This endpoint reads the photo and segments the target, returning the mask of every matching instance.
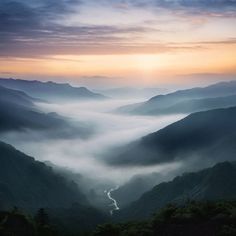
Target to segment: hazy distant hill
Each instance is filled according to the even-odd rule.
[[[98,92],[103,94],[109,97],[116,98],[124,99],[131,98],[140,98],[147,99],[152,97],[158,94],[162,94],[167,92],[169,90],[162,88],[139,88],[125,87],[121,87],[119,88],[103,89],[97,90]]]
[[[169,114],[172,113],[186,113],[209,109],[228,107],[228,106],[235,105],[235,97],[230,95],[236,95],[236,81],[231,81],[229,82],[223,82],[211,85],[207,87],[201,88],[196,88],[181,90],[165,95],[160,95],[156,96],[145,102],[126,106],[122,107],[117,110],[118,112],[122,112],[134,114],[147,115]],[[229,97],[220,98],[225,96]]]
[[[125,147],[121,148],[120,153],[116,156],[108,159],[112,165],[146,165],[169,162],[176,160],[181,160],[194,157],[200,159],[210,159],[215,161],[220,160],[228,160],[235,158],[236,148],[235,142],[236,138],[236,107],[231,108],[219,109],[195,113],[194,113],[181,120],[170,125],[156,132],[146,136],[139,140]]]
[[[0,132],[15,131],[22,131],[28,129],[47,132],[50,135],[56,138],[60,136],[64,137],[76,135],[78,137],[86,137],[91,134],[91,129],[80,124],[78,123],[76,127],[63,117],[60,116],[55,113],[45,113],[38,110],[34,103],[39,100],[29,96],[23,92],[15,90],[10,89],[0,86]]]
[[[0,87],[0,101],[3,102],[16,104],[16,103],[23,106],[29,106],[33,107],[35,102],[39,101],[35,98],[29,96],[25,93],[21,91],[17,90],[9,89],[5,87],[1,86]]]
[[[0,99],[0,109],[1,113],[0,118],[0,131],[13,131],[29,129],[42,130],[50,129],[51,130],[67,125],[65,121],[61,118],[60,117],[53,114],[46,114],[38,111],[34,109],[29,109],[29,107],[27,107],[16,104],[6,102],[2,102]]]
[[[52,115],[43,113],[38,111],[34,104],[36,99],[33,98],[21,91],[10,89],[0,86],[0,108],[1,112],[0,119],[0,131],[7,131],[25,129],[23,128],[40,129],[51,128],[63,123],[63,120],[56,118]]]
[[[130,205],[126,208],[117,213],[120,219],[142,219],[151,216],[155,212],[169,203],[183,203],[189,200],[236,200],[236,163],[223,162],[225,163],[220,163],[211,168],[205,169],[201,171],[193,173],[187,173],[175,178],[171,181],[162,183],[156,186],[151,190],[142,195],[140,199]]]
[[[230,96],[219,97],[213,98],[193,99],[187,100],[182,101],[166,108],[159,109],[155,109],[147,113],[149,115],[158,115],[179,114],[187,114],[195,112],[209,110],[219,108],[225,108],[233,106],[236,106],[236,95],[232,95]]]
[[[1,85],[8,88],[20,90],[25,92],[30,95],[34,97],[37,97],[42,99],[55,100],[59,100],[78,99],[82,100],[91,99],[103,99],[106,97],[105,96],[95,93],[91,92],[91,91],[84,87],[73,87],[67,83],[64,83],[46,82],[37,81],[37,80],[32,81],[16,79],[10,79],[1,78],[0,81],[0,85]]]

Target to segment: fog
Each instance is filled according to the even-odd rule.
[[[59,167],[67,168],[75,173],[79,173],[87,177],[91,177],[101,181],[108,180],[116,184],[120,184],[136,174],[149,173],[149,172],[158,171],[175,168],[176,164],[161,165],[142,168],[138,167],[130,168],[114,168],[104,163],[103,155],[115,147],[124,145],[141,137],[147,134],[158,130],[177,120],[181,119],[184,115],[175,115],[158,117],[138,116],[126,116],[112,113],[113,110],[120,106],[137,102],[139,100],[113,100],[93,102],[76,102],[56,104],[48,103],[37,103],[38,107],[45,112],[56,112],[60,115],[68,117],[71,122],[79,125],[81,122],[86,125],[93,128],[93,133],[90,137],[85,139],[77,138],[71,138],[49,139],[41,134],[32,131],[28,131],[24,133],[10,133],[4,136],[3,140],[10,143],[20,150],[32,156],[41,161],[48,161]]]

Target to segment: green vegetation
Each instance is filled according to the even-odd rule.
[[[11,146],[1,142],[0,143],[0,211],[6,211],[1,215],[10,217],[17,223],[9,228],[17,229],[19,222],[24,222],[24,228],[29,229],[27,221],[24,216],[19,215],[19,209],[15,215],[15,211],[9,213],[9,209],[11,209],[15,206],[32,215],[40,208],[45,208],[51,219],[51,223],[60,226],[60,231],[81,231],[94,229],[96,225],[106,222],[106,215],[91,206],[84,195],[80,190],[78,185],[56,173],[52,168],[15,149]],[[43,219],[47,219],[45,212],[41,210],[38,213],[34,221],[39,223],[39,225],[43,225]],[[14,234],[12,235],[17,236],[22,234]],[[27,234],[25,233],[21,235],[27,236]],[[4,234],[8,236],[13,234]]]
[[[50,217],[44,209],[39,209],[34,218],[25,215],[15,208],[9,212],[0,212],[0,235],[3,236],[70,236],[79,236],[190,236],[236,236],[236,201],[201,202],[190,201],[182,205],[176,205],[170,204],[155,214],[149,219],[145,221],[137,221],[122,223],[107,223],[103,225],[98,225],[96,229],[92,232],[83,232],[74,230],[69,233],[60,229],[60,225],[52,223],[50,223]]]
[[[196,172],[190,173],[186,173],[181,176],[175,177],[172,181],[168,182],[163,182],[157,185],[149,191],[144,193],[139,199],[131,204],[125,208],[121,209],[116,215],[117,219],[124,220],[142,220],[150,217],[154,213],[158,211],[162,208],[171,203],[176,204],[182,204],[189,200],[202,201],[232,200],[236,200],[236,162],[224,162],[223,163],[219,163],[212,167]]]
[[[35,218],[25,215],[22,213],[16,208],[15,207],[12,211],[6,212],[0,212],[0,235],[3,236],[55,236],[59,234],[50,225],[48,216],[44,209],[39,209],[39,210],[36,215]]]
[[[236,236],[236,201],[198,202],[192,201],[186,203],[183,205],[169,205],[164,208],[145,221],[137,221],[122,223],[109,223],[102,225],[98,225],[94,232],[88,233],[74,230],[68,234],[60,230],[60,226],[55,224],[51,225],[50,222],[50,218],[44,209],[39,209],[35,217],[30,217],[21,213],[16,208],[10,212],[0,212],[0,236],[51,236],[68,236],[72,235],[77,236],[154,236],[219,236]]]
[[[164,208],[147,221],[133,222],[118,224],[107,224],[99,226],[92,235],[95,236],[165,236],[229,236],[236,236],[236,201],[226,202],[227,201],[212,202],[196,202],[192,201],[180,206],[176,205],[169,205]]]
[[[30,211],[41,208],[42,207],[47,208],[70,207],[73,203],[78,202],[81,204],[86,204],[87,202],[86,198],[80,191],[77,185],[54,172],[52,168],[41,162],[37,161],[31,157],[26,155],[7,144],[0,142],[0,184],[0,209],[4,210],[8,210],[15,206]]]

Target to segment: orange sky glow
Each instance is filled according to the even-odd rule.
[[[121,83],[128,80],[131,84],[135,82],[138,84],[149,85],[157,83],[170,83],[175,80],[175,76],[190,74],[216,74],[231,75],[236,74],[236,15],[233,6],[220,9],[215,6],[204,11],[200,11],[202,6],[193,4],[193,8],[183,5],[159,5],[155,3],[156,8],[152,7],[153,1],[141,8],[136,4],[132,4],[128,1],[123,5],[110,4],[106,1],[92,2],[75,5],[73,10],[63,12],[66,17],[62,18],[58,17],[56,12],[49,12],[56,15],[52,22],[51,18],[44,22],[44,26],[37,24],[39,28],[36,33],[32,28],[20,25],[26,33],[16,32],[14,38],[9,30],[2,31],[7,40],[0,40],[0,77],[13,77],[33,79],[37,76],[43,79],[57,78],[65,78],[79,83],[81,77],[90,77],[101,76],[113,78],[120,78]],[[26,7],[33,10],[37,5],[32,4]],[[17,0],[25,4],[24,0]],[[5,28],[0,26],[0,30]]]

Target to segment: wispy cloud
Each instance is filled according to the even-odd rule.
[[[203,14],[207,12],[220,12],[223,14],[231,14],[233,10],[234,12],[236,9],[236,1],[234,0],[149,0],[145,1],[143,0],[140,0],[136,1],[129,1],[129,3],[134,5],[138,7],[151,7],[149,6],[168,9],[177,10],[184,10],[189,13],[194,13]]]
[[[191,15],[202,14],[215,17],[228,15],[235,16],[236,4],[235,0],[148,0],[137,0],[133,1],[129,0],[103,0],[99,1],[67,0],[47,0],[37,1],[17,0],[13,1],[9,0],[2,0],[0,3],[0,56],[3,57],[38,57],[63,54],[65,55],[104,54],[122,54],[145,53],[159,53],[183,50],[193,50],[201,47],[200,42],[196,45],[171,42],[163,37],[170,34],[168,26],[163,26],[161,19],[157,16],[157,23],[146,24],[152,20],[147,18],[146,21],[129,24],[124,20],[129,18],[129,13],[131,9],[142,9],[153,12],[156,8],[161,9],[158,13],[164,9],[171,12],[176,16],[177,15],[182,17],[187,13]],[[110,23],[110,19],[106,19],[106,23],[102,24],[97,24],[95,19],[92,24],[79,23],[73,24],[68,23],[69,16],[74,15],[80,15],[80,11],[85,5],[89,5],[88,9],[96,8],[98,5],[107,10],[107,5],[115,13],[117,10],[122,12],[124,24],[114,24]],[[224,39],[220,39],[219,43],[225,42],[227,44],[234,43],[233,40]],[[177,22],[171,22],[171,31],[174,33]],[[90,12],[86,12],[87,17],[95,17],[90,15]],[[175,21],[176,19],[171,18],[170,21]],[[214,44],[218,43],[218,39],[216,39]],[[207,42],[203,45],[207,48]]]

